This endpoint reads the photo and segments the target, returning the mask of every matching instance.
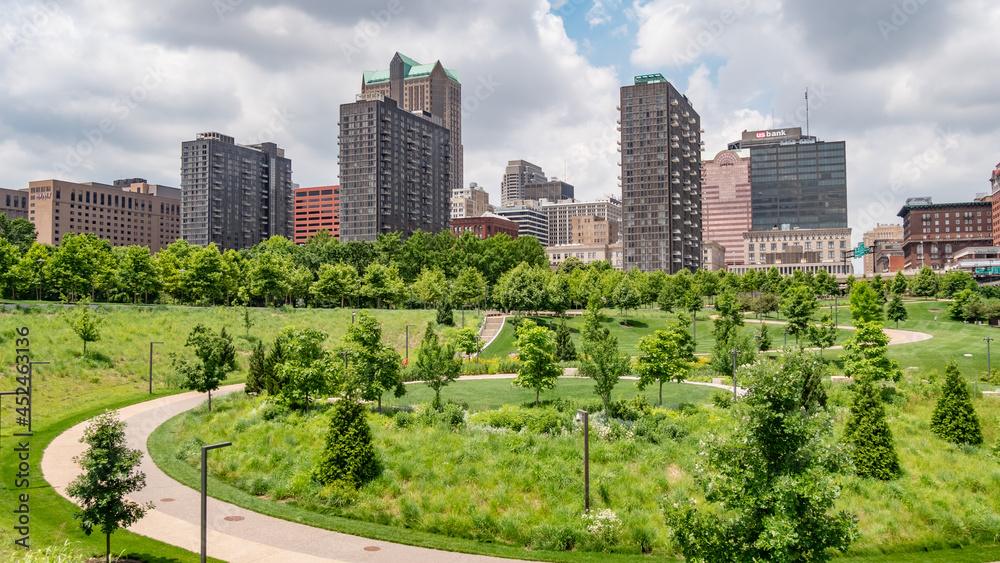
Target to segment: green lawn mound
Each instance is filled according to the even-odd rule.
[[[661,504],[703,497],[692,476],[704,440],[729,433],[735,424],[732,412],[706,404],[713,388],[674,384],[664,386],[664,402],[680,408],[655,409],[623,380],[614,413],[624,420],[591,419],[591,506],[596,512],[610,508],[620,521],[613,533],[592,534],[583,515],[582,429],[573,422],[576,407],[600,409],[589,380],[563,379],[539,408],[532,405],[533,394],[510,387],[509,380],[461,381],[447,387],[443,397],[452,401],[441,414],[425,408],[431,394],[423,385],[409,386],[406,397],[368,417],[382,466],[382,475],[353,494],[324,488],[312,478],[313,467],[321,450],[329,418],[326,412],[316,411],[307,416],[240,393],[218,401],[211,415],[200,408],[169,421],[150,440],[154,459],[171,474],[184,473],[193,485],[200,444],[233,439],[235,445],[211,459],[213,474],[242,493],[228,494],[226,500],[304,523],[340,530],[353,521],[383,526],[372,535],[389,535],[395,541],[428,545],[422,533],[438,534],[437,546],[460,541],[453,549],[481,552],[476,546],[530,551],[532,559],[557,560],[570,549],[577,556],[610,552],[625,560],[646,560],[647,555],[678,556],[662,518]],[[991,445],[996,444],[1000,401],[976,399],[988,447],[955,446],[937,439],[928,428],[937,384],[911,380],[885,391],[888,413],[904,474],[890,483],[842,477],[843,494],[837,506],[857,513],[862,534],[848,555],[864,560],[894,560],[891,554],[974,545],[991,546],[1000,532],[1000,469]],[[838,436],[848,415],[849,392],[845,386],[830,387],[830,407],[836,415]]]

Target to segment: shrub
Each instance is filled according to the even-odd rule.
[[[562,526],[546,524],[539,526],[532,530],[532,548],[537,550],[560,551],[566,551],[573,550],[580,541],[581,534],[579,530],[569,526]]]
[[[289,415],[291,411],[287,404],[268,401],[264,403],[260,406],[260,415],[263,420],[268,421],[283,419]]]
[[[713,394],[711,398],[713,405],[722,409],[727,409],[731,407],[733,402],[732,393],[718,388]]]
[[[981,427],[973,405],[967,383],[959,371],[956,363],[952,361],[946,366],[945,380],[941,396],[938,401],[933,412],[931,422],[931,428],[933,432],[943,439],[958,444],[981,445],[983,440]]]
[[[890,429],[885,419],[885,410],[874,384],[866,378],[856,385],[850,416],[845,427],[844,439],[853,446],[853,457],[857,475],[867,478],[890,480],[898,476],[901,472]]]
[[[510,405],[504,405],[498,410],[484,411],[470,415],[469,422],[475,424],[496,428],[503,428],[518,432],[524,429],[534,433],[544,433],[557,434],[569,426],[568,415],[551,406],[525,409]]]
[[[413,414],[409,412],[402,410],[397,410],[394,415],[394,419],[395,425],[399,428],[407,428],[413,425],[415,418]]]
[[[631,421],[635,421],[649,414],[653,409],[644,395],[637,395],[631,399],[621,398],[611,404],[611,417]]]
[[[623,525],[621,521],[615,512],[609,509],[604,509],[596,512],[583,515],[583,520],[586,526],[592,548],[597,551],[603,551],[607,552],[617,545],[621,537]]]
[[[378,476],[380,469],[367,420],[364,407],[358,402],[350,400],[341,400],[336,403],[331,411],[331,419],[324,449],[315,471],[317,480],[326,485],[341,481],[356,488]]]

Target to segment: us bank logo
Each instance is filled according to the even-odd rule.
[[[774,137],[786,136],[787,134],[785,130],[778,130],[774,131],[760,131],[756,133],[756,139],[764,139]]]

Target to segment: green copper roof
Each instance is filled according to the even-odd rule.
[[[429,75],[435,67],[437,63],[427,64],[421,64],[414,60],[400,53],[400,56],[404,64],[404,79],[416,78]],[[371,84],[390,81],[390,73],[387,68],[386,70],[368,71],[364,71],[363,76],[365,84]],[[444,68],[446,75],[457,82],[460,82],[458,71]]]
[[[634,79],[634,84],[645,84],[666,82],[666,80],[662,74],[657,73],[655,74],[651,74],[636,76]]]

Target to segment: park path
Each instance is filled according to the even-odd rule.
[[[259,514],[209,497],[208,502],[208,556],[234,563],[282,563],[292,561],[306,563],[335,561],[345,563],[384,563],[404,561],[412,563],[498,563],[509,560],[491,557],[463,554],[389,543],[311,527]],[[128,446],[144,452],[141,468],[147,479],[146,487],[129,497],[138,502],[152,501],[157,506],[129,529],[134,532],[199,554],[200,548],[200,492],[174,481],[160,470],[149,457],[146,442],[152,431],[174,416],[198,406],[207,398],[205,394],[185,393],[141,403],[120,409],[120,419],[126,422]],[[80,472],[79,466],[71,460],[85,451],[85,445],[79,442],[89,421],[85,421],[69,429],[54,439],[43,453],[42,470],[45,480],[61,495],[67,498],[66,487]],[[214,396],[240,390],[242,384],[222,387]]]
[[[932,339],[933,335],[927,333],[897,329],[883,328],[883,330],[890,339],[889,345],[897,345],[914,343]],[[761,322],[771,324],[786,325],[786,321],[768,320],[754,320],[753,322],[757,323]],[[853,331],[857,327],[851,326],[837,326],[836,329]],[[826,349],[833,350],[842,349],[844,346],[838,345]],[[805,348],[808,350],[819,350],[819,348]],[[782,335],[772,336],[773,340]]]

